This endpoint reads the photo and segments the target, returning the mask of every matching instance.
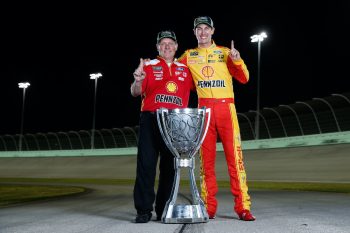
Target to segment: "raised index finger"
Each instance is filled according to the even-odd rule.
[[[231,50],[234,49],[234,42],[235,41],[231,40]]]
[[[138,68],[143,68],[144,64],[143,60],[144,59],[140,58],[140,63]]]

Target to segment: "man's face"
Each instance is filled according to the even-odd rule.
[[[157,43],[157,48],[160,56],[164,58],[166,60],[173,60],[174,57],[178,47],[178,44],[173,40],[169,38],[163,38],[159,43],[158,45]]]
[[[198,42],[198,44],[211,44],[212,36],[214,32],[214,28],[212,28],[206,24],[199,24],[194,30],[194,32]]]

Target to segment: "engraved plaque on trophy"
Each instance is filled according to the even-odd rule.
[[[161,108],[157,110],[157,119],[161,134],[166,144],[175,157],[175,173],[173,189],[169,199],[165,207],[161,218],[163,223],[193,223],[208,222],[209,218],[204,204],[199,194],[195,180],[194,170],[195,166],[195,160],[194,156],[197,152],[201,145],[207,132],[210,120],[210,109],[202,108],[192,108],[174,109],[170,110],[165,108]],[[189,172],[190,189],[192,198],[189,204],[185,203],[177,203],[178,194],[180,182],[180,168],[187,168]]]

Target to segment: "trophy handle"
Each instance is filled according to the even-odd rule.
[[[167,113],[169,112],[168,109],[164,108],[159,108],[161,109],[157,109],[157,120],[160,131],[160,132],[165,143],[171,152],[178,158],[180,157],[180,156],[176,149],[174,149],[171,145],[171,139],[168,134],[165,130],[166,126],[164,114],[165,112]]]
[[[193,154],[195,154],[198,150],[203,142],[207,133],[210,123],[211,115],[211,110],[210,108],[202,107],[202,109],[205,113],[205,115],[208,115],[208,118],[205,117],[204,121],[206,122],[205,130],[202,132],[202,136],[200,140],[200,144],[199,142],[197,146],[195,149]]]

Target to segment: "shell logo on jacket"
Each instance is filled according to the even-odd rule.
[[[177,84],[175,82],[171,81],[170,80],[167,84],[166,82],[166,88],[169,93],[176,93],[178,88],[177,89]]]
[[[209,78],[210,78],[214,75],[214,71],[213,67],[209,66],[204,66],[201,71],[201,73],[202,73],[204,77]]]

